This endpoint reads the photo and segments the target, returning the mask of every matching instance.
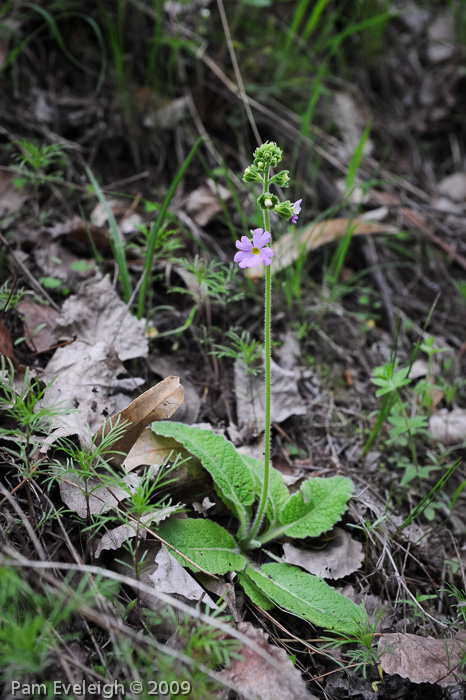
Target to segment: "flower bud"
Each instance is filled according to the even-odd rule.
[[[275,142],[266,142],[254,151],[254,164],[262,171],[269,167],[275,167],[282,159],[282,149],[278,147]],[[258,166],[260,162],[262,166]]]
[[[286,220],[290,219],[293,215],[292,203],[288,200],[280,203],[274,208],[274,212],[279,215],[280,219]]]
[[[258,172],[254,166],[248,166],[245,170],[244,172],[243,179],[244,182],[262,182],[262,177],[259,172]]]
[[[275,209],[275,207],[279,204],[279,200],[277,196],[270,193],[271,192],[266,192],[258,198],[258,202],[261,208],[265,209],[270,211]]]
[[[288,174],[289,172],[288,170],[284,170],[277,174],[272,178],[271,177],[270,183],[275,184],[280,187],[288,187],[289,185],[290,179]]]

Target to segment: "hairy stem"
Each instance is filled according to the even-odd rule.
[[[271,417],[270,412],[271,390],[271,294],[272,289],[271,274],[271,265],[266,266],[265,285],[265,355],[264,359],[265,379],[265,423],[264,446],[264,476],[261,497],[258,509],[254,520],[246,540],[248,544],[254,539],[262,524],[265,512],[268,496],[270,476],[270,447]],[[264,230],[270,232],[269,223],[269,214],[267,210],[263,210]],[[265,194],[268,190],[269,174],[268,170],[264,177],[263,190]]]

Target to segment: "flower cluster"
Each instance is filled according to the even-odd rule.
[[[269,192],[269,185],[273,184],[282,188],[289,187],[289,170],[284,170],[270,177],[270,169],[276,166],[282,160],[283,152],[275,142],[266,142],[255,150],[253,163],[245,169],[243,177],[244,182],[262,182],[264,190],[257,201],[264,214],[265,227],[268,227],[268,216],[272,211],[284,220],[291,220],[293,224],[297,223],[301,208],[302,198],[293,203],[288,200],[281,203],[278,196]],[[253,267],[263,263],[270,266],[273,250],[267,246],[271,238],[271,233],[261,228],[253,230],[253,241],[244,235],[235,245],[240,250],[235,255],[234,260],[243,268]]]

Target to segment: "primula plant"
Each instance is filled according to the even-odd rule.
[[[263,227],[252,231],[252,240],[245,235],[235,244],[238,249],[234,259],[242,269],[265,263],[265,350],[264,357],[266,390],[265,443],[265,462],[238,452],[232,443],[211,431],[174,422],[157,422],[152,425],[153,432],[173,441],[199,459],[212,478],[217,495],[237,521],[237,525],[226,529],[210,519],[171,519],[160,524],[158,534],[178,551],[173,554],[182,565],[196,571],[196,567],[217,575],[236,572],[240,585],[253,601],[265,609],[277,606],[324,628],[348,634],[364,633],[368,622],[365,610],[337,592],[322,579],[303,571],[299,567],[278,561],[258,565],[255,561],[259,547],[282,537],[295,538],[317,537],[331,529],[344,513],[353,488],[352,482],[346,477],[308,478],[297,493],[290,494],[281,474],[270,465],[271,266],[274,252],[271,247],[270,216],[273,212],[282,219],[296,223],[302,200],[280,202],[279,197],[269,191],[270,186],[287,187],[289,183],[288,170],[272,175],[272,169],[282,160],[282,150],[274,143],[266,143],[255,151],[253,164],[245,170],[244,181],[262,183],[263,191],[257,201],[263,212]],[[269,552],[261,552],[261,562]]]

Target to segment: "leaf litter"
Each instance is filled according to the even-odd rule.
[[[318,542],[314,549],[304,548],[299,548],[289,543],[283,544],[283,561],[297,565],[315,575],[327,579],[340,579],[353,573],[359,569],[364,559],[363,546],[359,541],[355,540],[342,528],[335,527],[326,540],[325,545],[319,548]]]
[[[423,133],[428,132],[429,140],[436,141],[438,132],[442,130],[447,122],[450,114],[458,107],[459,101],[456,86],[457,75],[450,76],[454,72],[458,75],[462,69],[460,64],[441,65],[446,61],[453,59],[458,53],[459,43],[454,32],[455,28],[451,13],[440,13],[436,18],[434,13],[425,12],[409,5],[397,20],[409,33],[402,39],[410,45],[409,60],[404,61],[402,56],[388,64],[390,70],[386,80],[387,84],[392,80],[396,82],[397,89],[403,94],[405,99],[402,111],[408,125],[409,138],[415,140],[417,130]],[[115,377],[114,381],[109,377],[105,378],[102,388],[101,400],[94,408],[91,398],[96,398],[88,395],[85,389],[85,383],[89,379],[92,386],[98,386],[97,379],[98,372],[92,372],[92,368],[88,368],[85,363],[80,364],[78,359],[73,360],[73,353],[60,364],[57,360],[58,372],[65,372],[68,368],[71,374],[71,368],[74,361],[77,380],[73,383],[71,376],[68,377],[68,385],[65,381],[62,387],[61,396],[67,401],[67,392],[70,388],[72,400],[68,403],[72,410],[76,410],[77,414],[81,409],[85,416],[91,419],[94,417],[93,429],[97,428],[100,420],[108,415],[114,415],[116,411],[122,411],[142,384],[142,380],[138,378],[130,378],[125,372],[122,362],[126,353],[132,353],[136,351],[131,342],[127,345],[123,344],[117,348],[116,341],[114,341],[114,329],[118,324],[118,312],[108,324],[104,317],[105,333],[93,335],[83,325],[78,318],[73,318],[72,312],[70,317],[65,317],[63,325],[58,334],[64,333],[67,338],[77,336],[74,350],[80,351],[75,355],[84,354],[87,350],[90,354],[90,348],[98,348],[100,340],[113,346],[114,352],[109,352],[108,359],[112,366]],[[301,426],[306,425],[302,430],[303,440],[313,454],[313,458],[301,461],[307,471],[319,474],[319,470],[326,471],[340,470],[353,465],[350,457],[353,446],[350,444],[353,436],[342,438],[338,433],[339,425],[333,422],[333,416],[329,409],[329,416],[324,416],[320,410],[320,402],[324,403],[329,398],[325,395],[325,391],[319,392],[319,396],[314,395],[309,399],[312,392],[305,393],[305,382],[300,381],[299,388],[303,395],[298,390],[298,383],[292,385],[297,400],[304,398],[304,403],[308,412],[312,410],[313,418],[305,423],[296,422],[301,432]],[[400,638],[392,638],[388,640],[388,649],[382,645],[384,652],[382,659],[386,659],[385,673],[395,674],[400,673],[403,677],[410,678],[413,683],[436,683],[442,686],[442,677],[433,673],[430,677],[428,672],[431,665],[431,659],[432,655],[440,659],[439,668],[439,674],[442,666],[447,670],[446,661],[456,660],[456,654],[461,652],[463,641],[458,645],[447,643],[440,639],[431,641],[439,643],[430,648],[423,640],[428,639],[417,634],[409,636],[414,637],[413,645],[419,649],[424,647],[429,649],[429,653],[422,656],[414,651]],[[423,199],[424,192],[411,190],[411,194],[415,195],[416,202],[410,203],[412,210],[417,212],[417,208],[421,209],[425,201],[429,202],[436,208],[445,212],[446,216],[438,216],[438,213],[429,211],[428,216],[425,220],[430,222],[431,215],[446,239],[450,233],[446,226],[451,227],[452,231],[464,229],[464,218],[460,217],[464,209],[463,204],[464,172],[449,175],[438,183],[438,190],[443,196],[443,201],[432,199],[432,193],[427,189],[431,186],[434,191],[436,186],[435,178],[430,178],[429,172],[436,170],[436,164],[429,161],[416,164],[427,166],[421,169],[425,174],[426,181],[432,179],[431,183],[426,184],[427,199]],[[441,570],[442,576],[446,573],[447,577],[454,574],[451,564],[452,550],[444,544],[443,548],[439,547],[433,533],[429,531],[428,527],[423,528],[424,539],[421,546],[418,542],[420,535],[410,532],[411,528],[406,528],[401,535],[401,545],[409,547],[409,551],[406,555],[406,579],[411,574],[410,584],[414,586],[414,582],[420,580],[420,574],[426,574],[426,570],[421,569],[427,561],[427,575],[421,580],[424,585],[428,580],[430,586],[435,585],[431,582],[437,583]],[[123,464],[122,473],[125,469],[128,473],[137,469],[139,474],[146,466],[161,463],[170,455],[170,441],[166,438],[165,446],[160,444],[163,438],[156,436],[147,428],[143,428],[141,434],[136,440]],[[386,560],[392,546],[396,549],[399,543],[396,539],[396,527],[385,528],[385,523],[382,522],[379,528],[384,537],[383,543],[379,551],[377,542],[372,539],[372,532],[368,536],[368,541],[370,545],[367,550],[367,566],[373,579],[385,587],[390,597],[394,592],[390,578],[390,566]],[[454,446],[463,443],[465,434],[461,413],[462,409],[455,407],[448,409],[443,408],[433,412],[429,426],[433,445],[437,442],[450,446]],[[356,345],[353,328],[346,322],[346,318],[342,314],[335,323],[341,325],[342,335],[346,339],[342,343],[341,356],[345,356],[350,365],[353,361],[355,356],[359,351],[363,359],[367,358],[372,359],[376,356],[375,350],[379,339],[384,332],[382,327],[385,321],[375,318],[375,328],[371,329],[367,326],[367,331],[362,343],[354,349]],[[216,197],[216,193],[211,189],[212,197],[206,192],[195,190],[193,198],[194,205],[196,205],[196,197],[198,206],[194,206],[190,214],[204,226],[215,219],[220,211],[221,206]],[[289,240],[285,238],[282,248],[278,248],[276,255],[280,254],[287,266],[290,260],[295,262],[301,253],[316,249],[316,247],[322,243],[314,241],[314,235],[324,241],[329,242],[320,231],[315,229],[308,240],[300,239],[300,231],[296,231],[299,244],[299,252],[292,250],[290,245],[291,254],[287,260],[285,246],[289,245]],[[364,367],[362,373],[360,367],[357,385],[357,393],[352,393],[352,389],[345,392],[347,396],[339,402],[340,396],[335,403],[336,408],[343,411],[350,410],[360,411],[360,407],[354,405],[367,390],[367,386],[361,378],[365,373],[370,374],[370,367]],[[361,682],[347,689],[342,686],[332,685],[329,677],[324,691],[330,695],[334,693],[336,697],[353,697],[356,693],[364,697],[375,697],[375,693],[368,687],[363,684],[362,679],[358,678]],[[280,424],[281,420],[277,420],[276,448],[281,454],[274,454],[274,465],[279,457],[283,459],[282,454],[286,455],[289,461],[296,465],[299,460],[294,459],[295,455],[291,451],[294,446],[295,433],[292,433],[292,438],[290,443],[285,432]],[[437,255],[434,259],[435,251],[431,257],[431,265],[428,269],[427,275],[430,286],[426,283],[426,289],[432,289],[436,285],[441,287],[441,280],[449,270],[445,269],[445,259],[440,260]],[[179,469],[186,468],[183,487],[188,491],[191,485],[191,491],[211,493],[211,483],[204,479],[202,488],[198,487],[200,482],[196,483],[194,473],[190,469],[197,462],[193,457]],[[389,476],[385,475],[396,483],[398,474],[396,470],[399,465],[385,465],[383,461],[387,452],[382,455],[378,451],[377,464],[378,470],[377,474],[379,478],[377,484],[380,488],[381,495],[388,492],[388,482],[384,481],[384,469],[388,472],[392,472]],[[36,320],[31,316],[31,324],[27,321],[26,328],[31,350],[35,351],[46,350],[53,344],[49,342],[50,336],[46,341],[41,339],[40,333],[34,334],[38,326],[31,326]],[[193,400],[193,408],[190,414],[187,410],[186,417],[181,418],[177,413],[176,420],[184,421],[188,424],[195,422],[200,411],[206,412],[205,395],[210,391],[212,395],[212,386],[206,378],[205,393],[200,407],[199,395],[196,395],[197,401]],[[68,230],[72,244],[87,242],[88,231],[83,221],[79,218],[79,224],[75,224],[75,231],[71,225]],[[399,207],[399,213],[407,219],[407,207],[403,206],[404,202],[403,197],[397,197],[395,201],[387,200],[386,204],[377,216],[387,216],[387,212],[392,213],[395,207]],[[99,231],[91,224],[90,229],[92,235],[97,242],[97,247],[100,251],[100,246],[110,254],[109,236],[104,227]],[[39,113],[45,115],[50,124],[51,106],[44,102],[44,94],[36,92],[33,102],[37,117]],[[363,120],[359,120],[354,116],[357,105],[349,105],[352,112],[350,127],[353,131],[353,146],[363,127]],[[33,259],[44,270],[46,255],[26,254],[26,246],[23,250],[18,248],[18,255],[25,259],[29,257],[28,264],[32,264]],[[390,260],[385,267],[386,258],[378,261],[390,281],[391,286],[390,295],[397,289],[396,280],[401,278],[396,276],[391,278],[392,273]],[[348,220],[343,219],[341,224],[330,225],[331,233],[331,240],[336,240],[348,230]],[[398,681],[398,686],[394,685],[390,686],[393,691],[393,697],[406,697],[403,694],[405,690],[409,693],[408,685],[400,684],[400,679],[396,677],[389,680]],[[437,172],[451,172],[452,168],[462,170],[461,162],[452,146],[452,167],[440,168]],[[348,144],[351,136],[344,122],[340,120],[339,129],[342,140]],[[257,689],[258,697],[267,697],[267,700],[273,696],[273,689],[270,693],[265,677],[263,687]],[[67,226],[58,224],[56,230],[52,227],[46,227],[47,232],[53,235],[65,235]],[[421,280],[425,272],[419,264],[412,279],[408,279],[406,289],[410,288],[411,283],[415,286],[415,279],[418,273]],[[174,367],[162,371],[160,377],[177,375],[181,375],[181,371]],[[9,334],[0,334],[9,354],[13,355],[13,346],[8,342]],[[199,499],[202,515],[205,516],[205,510],[211,502],[206,495],[203,500]],[[422,32],[425,40],[422,46],[413,40],[413,32]],[[364,198],[364,204],[374,205],[374,200],[380,192],[376,191],[371,195]],[[463,352],[461,346],[462,338],[460,337],[460,343],[457,347],[458,352],[455,356],[455,361],[460,363]],[[98,331],[101,319],[99,311],[96,316],[93,309],[94,321],[94,329]],[[388,698],[389,685],[386,681],[385,690],[383,685],[379,686],[380,694]],[[459,235],[453,242],[453,247],[461,252],[462,244]],[[372,147],[376,149],[380,135],[376,128],[372,142]],[[424,240],[419,236],[416,240],[416,255],[420,252]],[[400,164],[395,162],[397,157],[395,153],[389,156],[390,167],[395,167]],[[385,342],[387,361],[392,351],[391,341]],[[99,352],[94,355],[98,361],[98,368],[102,366],[98,357],[105,358],[105,354],[100,347]],[[27,238],[21,239],[21,246],[25,239],[29,243],[35,240],[31,228],[31,232],[27,234]],[[163,581],[163,575],[164,567],[162,554],[159,564],[160,577]],[[246,658],[245,663],[246,668],[242,668],[239,673],[240,682],[243,676],[247,674],[247,665],[248,661]],[[358,560],[360,553],[354,559],[353,563],[347,562],[346,575],[349,575],[351,566]],[[370,489],[372,484],[367,483],[367,471],[365,470],[361,477],[365,481],[364,486]],[[288,419],[291,416],[306,415],[292,412],[292,401],[290,400]],[[406,619],[404,621],[412,631],[419,626]],[[334,371],[333,362],[324,356],[326,352],[322,351],[323,360],[329,362],[331,372]],[[426,697],[435,692],[436,688],[422,689],[418,691],[427,693]],[[248,419],[248,423],[255,422],[257,431],[261,425],[256,420],[256,415]],[[361,220],[371,216],[375,217],[375,209],[362,215]],[[82,422],[77,421],[75,428],[78,435],[78,429],[85,433]],[[245,696],[250,697],[253,686],[244,687]],[[413,294],[409,296],[422,307],[422,300]],[[431,64],[426,72],[424,62],[424,53]],[[312,348],[312,343],[309,338],[305,338],[302,344]],[[133,341],[132,331],[128,331],[125,341]],[[54,365],[52,363],[48,368],[49,372],[48,377],[53,376]],[[282,367],[293,372],[295,366],[292,362],[287,366]],[[451,256],[452,250],[448,250],[444,245],[445,258]],[[383,562],[376,560],[381,550],[385,558]],[[402,522],[402,517],[390,518],[396,524]],[[305,541],[305,550],[299,552],[308,551],[311,545],[310,541]],[[416,495],[414,483],[410,492],[410,498]],[[242,414],[239,402],[236,407],[241,421]],[[15,212],[15,208],[21,206],[22,202],[14,204],[11,214]],[[289,555],[292,550],[290,545],[286,543],[285,548]],[[406,352],[406,347],[400,347],[400,357]],[[58,266],[50,265],[50,271],[58,271]],[[297,688],[301,680],[298,672],[296,672]],[[332,146],[332,154],[339,151],[333,148],[337,142],[336,138]],[[315,655],[313,653],[311,662],[316,668]],[[407,168],[403,159],[403,179]],[[333,324],[324,318],[324,323],[327,327]],[[248,433],[244,432],[238,437],[241,441]],[[461,258],[459,253],[455,260],[461,265]],[[198,300],[203,301],[205,295],[199,293]],[[270,677],[275,672],[275,668],[270,666]],[[187,96],[185,96],[179,99],[188,104]],[[171,128],[168,119],[163,128]],[[104,501],[104,495],[98,494],[98,500]],[[392,187],[397,187],[395,178],[390,178],[390,182],[396,183]],[[412,219],[410,224],[417,227],[416,220]],[[384,514],[385,503],[383,503],[380,514]],[[449,217],[448,213],[456,213],[457,217]],[[394,653],[390,657],[390,645],[392,645]],[[104,218],[99,222],[105,227],[106,222]],[[382,241],[379,253],[384,250],[384,245]],[[410,110],[410,105],[417,105],[415,110]],[[413,73],[409,72],[413,66],[417,69]],[[434,564],[438,571],[432,571],[431,568]],[[454,674],[450,674],[449,680],[455,679]],[[76,402],[79,404],[77,409],[72,409]],[[464,533],[464,528],[458,533],[461,537]],[[383,233],[388,228],[381,228],[379,232]],[[199,461],[200,474],[204,473]],[[124,316],[124,303],[120,310]],[[444,400],[444,395],[439,397],[439,402]],[[348,428],[348,434],[353,427],[353,423]],[[405,540],[405,535],[410,535],[409,541]],[[287,697],[286,692],[284,696],[281,691],[279,697]],[[362,431],[365,426],[361,423],[359,427]],[[57,233],[61,225],[63,233]],[[405,302],[409,309],[410,299]],[[445,655],[440,648],[443,643]],[[171,446],[176,445],[176,441],[171,441]],[[370,565],[374,565],[374,571],[370,570]],[[391,635],[384,635],[382,639],[386,639]],[[363,165],[366,169],[370,160]],[[289,697],[295,697],[290,690]],[[422,221],[422,217],[418,216],[417,221]],[[83,368],[85,373],[81,377],[80,375]],[[432,222],[432,230],[437,229]],[[399,345],[404,345],[402,337]],[[176,354],[175,343],[172,350]],[[281,661],[277,661],[277,667],[281,665]],[[414,556],[418,558],[415,566]],[[348,96],[346,95],[346,103],[348,106]],[[407,152],[402,158],[408,158]],[[381,259],[387,253],[386,248]],[[348,274],[348,270],[344,270],[344,275]],[[260,405],[257,412],[260,417]],[[95,413],[99,414],[99,418],[95,418]],[[322,426],[318,423],[322,417]],[[194,577],[190,576],[190,581],[194,581]],[[191,600],[200,600],[194,596]],[[199,196],[206,196],[205,201]],[[141,338],[140,329],[137,337]],[[144,349],[144,342],[139,346]],[[127,443],[132,443],[133,436]],[[344,567],[339,573],[343,575]],[[342,555],[342,566],[345,560]],[[398,241],[403,244],[402,237]],[[410,320],[411,317],[406,316],[406,320]],[[415,177],[412,181],[418,183]],[[335,374],[340,370],[335,368]],[[457,318],[461,317],[460,310]],[[173,17],[178,10],[174,10]],[[420,231],[424,230],[420,224]],[[181,383],[185,383],[183,376]],[[460,550],[464,551],[464,544]],[[290,664],[283,659],[283,663]],[[297,697],[301,696],[297,690]],[[457,230],[454,224],[459,225]],[[134,358],[141,357],[135,354]],[[388,670],[391,662],[391,671]],[[287,128],[292,122],[287,123]],[[399,286],[404,289],[404,284]],[[150,368],[155,372],[155,367]],[[290,383],[295,381],[290,378]],[[155,439],[149,438],[150,434]],[[127,445],[122,446],[127,450]],[[69,416],[71,421],[73,414]],[[215,419],[219,417],[215,413]],[[401,621],[398,616],[398,624]],[[280,685],[280,691],[284,690]],[[404,137],[400,136],[401,142]],[[416,199],[419,194],[420,200]],[[130,221],[131,226],[135,223]],[[348,414],[344,413],[345,419]],[[423,116],[421,106],[424,110]],[[363,404],[365,410],[367,405]],[[77,345],[84,342],[84,345]],[[298,377],[297,382],[302,378]],[[330,550],[327,548],[327,555]],[[56,123],[60,123],[57,118]],[[121,232],[124,227],[120,227]],[[352,546],[348,546],[349,551]],[[60,376],[56,379],[57,383]],[[357,464],[358,468],[362,465]],[[454,139],[454,133],[451,138]],[[405,573],[403,569],[403,578]],[[66,365],[69,360],[70,364]],[[334,405],[332,401],[332,409]],[[178,583],[176,587],[180,587]]]

